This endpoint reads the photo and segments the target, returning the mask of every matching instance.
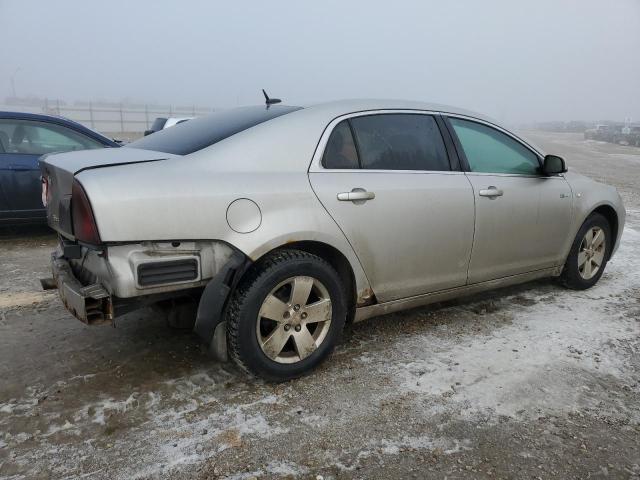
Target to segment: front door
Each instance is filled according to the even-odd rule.
[[[571,190],[563,176],[546,177],[540,174],[540,158],[534,151],[511,136],[488,125],[466,119],[453,118],[449,119],[468,164],[468,177],[473,187],[476,208],[474,241],[469,270],[468,284],[475,283],[551,267],[561,264],[563,247],[569,232],[571,216]]]
[[[426,114],[387,114],[360,115],[337,123],[327,141],[321,165],[310,170],[311,184],[321,202],[340,227],[357,254],[377,298],[382,302],[464,285],[472,246],[474,210],[472,189],[463,172],[452,171],[440,131],[434,117]]]

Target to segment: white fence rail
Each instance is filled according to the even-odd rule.
[[[102,133],[107,134],[123,133],[140,134],[150,127],[156,117],[193,117],[205,115],[211,113],[213,109],[193,106],[189,107],[183,107],[147,105],[109,104],[91,102],[71,105],[55,100],[45,100],[41,103],[25,103],[11,102],[10,104],[0,105],[0,110],[7,111],[17,111],[35,113],[42,113],[61,116],[71,119]]]

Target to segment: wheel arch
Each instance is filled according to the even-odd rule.
[[[304,251],[318,256],[326,261],[335,269],[348,290],[347,298],[349,303],[348,308],[347,324],[352,323],[355,317],[355,311],[357,307],[364,306],[375,303],[375,296],[362,272],[359,268],[360,264],[354,266],[351,259],[337,247],[328,243],[318,240],[291,240],[280,244],[263,253],[253,261],[258,262],[262,258],[276,251],[286,249],[294,249]]]
[[[619,226],[619,222],[618,215],[615,209],[611,206],[607,204],[602,204],[591,211],[587,216],[585,220],[595,213],[601,214],[608,222],[611,229],[612,238],[613,238],[615,242],[618,237]],[[609,258],[613,250],[613,244],[612,247],[609,251]]]
[[[355,310],[358,300],[355,274],[349,261],[345,255],[336,248],[328,244],[322,242],[309,240],[305,240],[288,243],[273,250],[294,249],[304,251],[319,256],[329,263],[337,272],[341,280],[347,289],[348,310],[347,319],[347,323],[351,323],[355,316]]]

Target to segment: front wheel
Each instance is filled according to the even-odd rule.
[[[233,295],[227,311],[227,344],[230,355],[242,369],[270,381],[283,381],[303,375],[316,367],[331,353],[344,327],[347,312],[345,290],[338,274],[330,264],[318,256],[298,250],[281,250],[269,255],[254,265]]]
[[[571,289],[581,290],[589,288],[596,284],[602,275],[610,254],[610,250],[613,242],[610,225],[606,218],[600,214],[594,213],[588,217],[577,234],[566,262],[561,277],[562,284]]]

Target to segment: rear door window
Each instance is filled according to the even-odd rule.
[[[433,116],[422,114],[380,114],[355,117],[350,120],[353,128],[363,170],[364,169],[403,170],[442,171],[451,170],[443,139],[438,126]]]
[[[357,152],[351,130],[348,121],[344,120],[337,125],[333,130],[327,143],[323,157],[322,163],[325,168],[330,169],[358,169],[359,167]]]

